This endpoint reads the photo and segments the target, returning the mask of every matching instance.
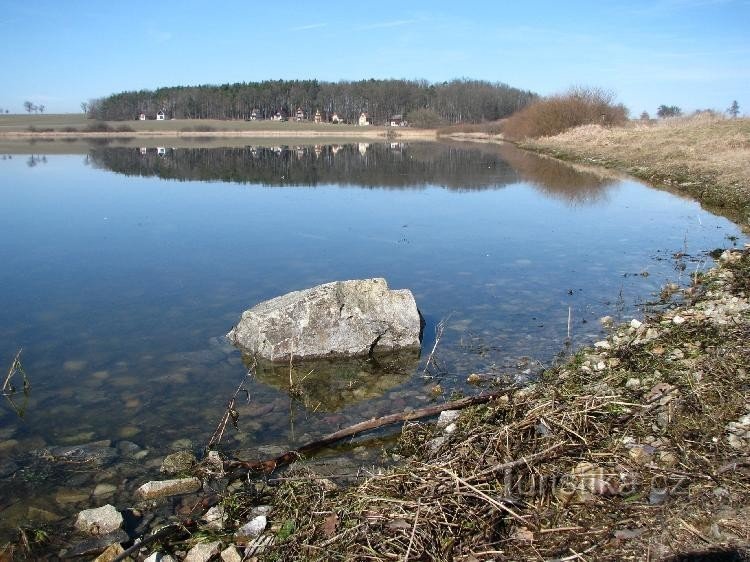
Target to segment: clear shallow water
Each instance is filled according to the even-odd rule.
[[[134,487],[157,476],[161,458],[175,448],[205,446],[245,370],[241,356],[221,340],[245,309],[264,299],[331,280],[383,276],[393,288],[411,288],[427,321],[422,358],[413,357],[386,368],[355,362],[333,369],[320,366],[303,383],[306,392],[298,399],[287,394],[288,369],[262,373],[248,384],[252,403],[240,406],[239,430],[229,429],[221,445],[245,458],[262,457],[361,420],[442,399],[431,392],[437,382],[446,391],[476,391],[464,383],[472,371],[513,378],[527,369],[550,363],[564,345],[570,307],[574,345],[586,344],[601,335],[597,319],[608,314],[627,320],[667,282],[687,282],[694,269],[710,265],[703,252],[744,240],[738,228],[689,201],[629,180],[608,179],[505,147],[429,144],[362,145],[228,149],[185,149],[93,148],[88,155],[6,156],[0,160],[0,366],[5,369],[19,346],[32,386],[23,420],[5,402],[0,407],[0,522],[7,528],[29,516],[30,505],[62,516],[93,504],[130,505]],[[31,451],[108,439],[119,453],[101,469],[85,470],[41,464]],[[441,369],[431,380],[420,376],[438,320],[449,318],[436,355]],[[107,495],[91,496],[99,483],[118,487]],[[294,376],[301,378],[310,370],[300,366]],[[671,258],[684,251],[695,260]]]

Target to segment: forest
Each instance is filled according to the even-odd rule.
[[[373,124],[384,124],[392,115],[424,114],[426,109],[445,124],[472,123],[497,120],[508,116],[537,98],[533,92],[521,90],[502,83],[463,79],[435,84],[422,80],[406,80],[396,79],[370,80],[327,82],[315,80],[273,80],[232,84],[166,87],[153,90],[127,91],[92,100],[87,105],[87,117],[102,120],[133,120],[142,112],[152,119],[160,111],[165,111],[167,118],[186,119],[249,119],[255,109],[259,114],[259,118],[269,119],[278,112],[289,116],[300,107],[308,117],[318,110],[322,112],[325,119],[335,113],[346,122],[355,124],[361,112],[367,112]]]

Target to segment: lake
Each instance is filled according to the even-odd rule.
[[[26,396],[20,391],[0,405],[0,538],[9,539],[16,525],[70,517],[82,508],[111,503],[122,509],[133,504],[132,491],[147,480],[158,478],[162,458],[171,451],[187,448],[200,452],[211,437],[229,399],[246,376],[247,364],[223,339],[244,310],[264,299],[329,281],[384,276],[392,288],[411,288],[426,321],[422,352],[379,366],[362,360],[291,368],[303,392],[289,394],[289,367],[265,369],[245,381],[250,403],[242,393],[237,429],[229,426],[219,448],[246,459],[262,459],[358,421],[482,390],[465,382],[470,373],[495,384],[526,383],[559,356],[605,335],[599,319],[607,314],[622,322],[643,315],[666,283],[689,284],[692,275],[711,266],[707,251],[746,242],[738,227],[687,199],[599,171],[569,166],[506,146],[429,143],[363,143],[346,145],[183,148],[96,145],[84,154],[44,154],[44,145],[30,145],[26,154],[0,155],[0,367],[4,374],[18,349],[32,387]],[[358,465],[387,462],[388,432],[327,451],[319,462],[334,472],[355,472]],[[95,466],[49,461],[51,449],[101,441],[108,454]],[[445,325],[429,369],[424,368],[440,322]]]

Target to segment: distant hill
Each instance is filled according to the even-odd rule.
[[[397,115],[407,118],[411,112],[427,109],[434,113],[436,119],[448,123],[491,121],[506,117],[536,98],[535,93],[511,87],[507,84],[465,79],[433,84],[422,80],[368,80],[356,81],[323,82],[316,80],[283,80],[216,85],[182,86],[116,93],[107,97],[90,100],[88,117],[104,120],[135,120],[142,113],[148,118],[155,118],[158,112],[163,111],[167,118],[256,119],[269,119],[277,114],[295,119],[298,110],[310,121],[318,110],[323,121],[330,121],[335,114],[343,122],[356,123],[362,113],[366,112],[372,124],[384,124]]]

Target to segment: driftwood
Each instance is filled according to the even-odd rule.
[[[258,473],[269,474],[278,468],[291,464],[302,457],[340,440],[382,427],[432,416],[446,410],[456,410],[489,402],[508,393],[508,389],[497,392],[468,397],[454,401],[430,406],[405,413],[397,413],[364,421],[335,432],[271,459],[260,461],[228,460],[224,462],[224,470],[228,472],[240,470]]]

